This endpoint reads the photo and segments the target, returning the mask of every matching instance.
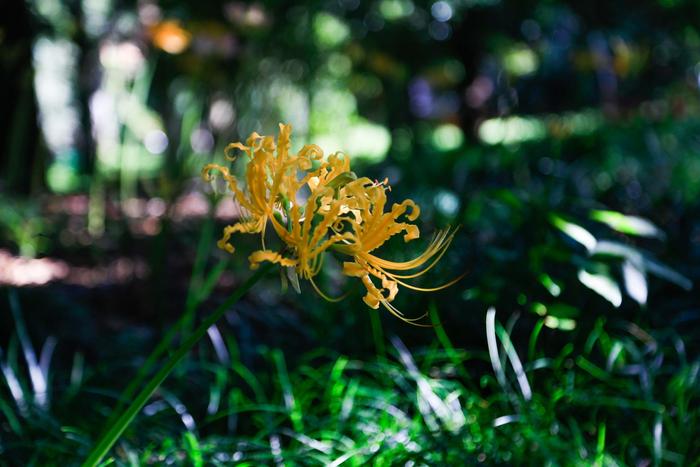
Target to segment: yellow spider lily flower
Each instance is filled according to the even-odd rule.
[[[363,301],[374,310],[381,305],[400,319],[412,323],[421,318],[408,319],[392,304],[401,286],[413,290],[427,292],[439,290],[454,284],[461,276],[437,288],[420,288],[405,281],[416,278],[433,268],[446,252],[456,231],[445,231],[437,234],[423,253],[410,261],[396,262],[380,258],[373,253],[394,235],[402,234],[405,242],[420,238],[419,228],[413,223],[420,215],[420,208],[410,199],[394,204],[386,211],[388,182],[374,182],[367,178],[358,178],[350,169],[350,159],[341,153],[332,154],[324,160],[322,150],[316,145],[306,145],[296,154],[290,154],[291,126],[280,124],[280,131],[276,145],[273,137],[253,133],[244,144],[232,143],[227,147],[226,155],[229,160],[236,159],[228,152],[236,148],[248,156],[244,185],[225,167],[211,163],[203,168],[202,176],[210,181],[212,171],[218,171],[245,212],[245,217],[239,222],[226,227],[218,246],[231,253],[235,250],[229,240],[234,233],[262,234],[264,247],[248,256],[254,270],[264,261],[293,269],[299,277],[309,280],[316,291],[327,300],[332,300],[315,285],[314,278],[321,270],[325,254],[332,251],[351,258],[342,265],[345,276],[359,278],[367,290]],[[268,221],[284,246],[280,252],[266,249],[264,237]]]
[[[335,246],[334,250],[353,258],[343,264],[344,275],[360,278],[367,291],[363,299],[366,304],[375,310],[380,304],[396,316],[406,321],[415,321],[404,318],[402,313],[391,304],[398,292],[399,285],[413,290],[427,292],[435,291],[448,287],[459,280],[461,276],[441,286],[432,288],[420,288],[404,281],[421,276],[434,267],[447,250],[456,232],[445,231],[437,234],[424,252],[413,260],[402,262],[396,262],[383,259],[371,253],[396,234],[404,233],[404,241],[408,242],[419,237],[419,228],[411,223],[420,216],[420,208],[410,199],[397,204],[393,204],[390,210],[385,212],[387,182],[378,183],[365,178],[347,184],[342,188],[340,202],[349,206],[351,211],[358,211],[359,215],[348,216],[339,220],[334,227],[336,233],[348,228],[352,231],[351,240]],[[371,277],[380,280],[381,287],[377,287]],[[414,271],[409,274],[402,274],[403,271]],[[400,218],[405,218],[408,222],[400,222]]]
[[[211,181],[213,171],[220,172],[243,211],[243,220],[225,228],[223,237],[218,241],[218,246],[232,254],[235,250],[229,241],[233,233],[261,233],[264,246],[264,235],[267,222],[281,206],[296,194],[305,181],[297,179],[297,171],[310,170],[314,161],[322,157],[322,151],[316,145],[306,145],[298,154],[291,156],[289,152],[291,133],[291,125],[280,125],[280,132],[276,146],[272,136],[261,136],[256,133],[251,134],[245,145],[239,142],[229,144],[225,150],[225,155],[228,160],[235,161],[238,157],[230,151],[237,149],[248,155],[245,178],[246,182],[245,188],[241,188],[238,179],[230,173],[229,168],[216,164],[208,164],[201,170],[204,180]]]

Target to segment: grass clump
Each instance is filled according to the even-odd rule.
[[[294,358],[285,356],[284,349],[258,348],[258,357],[251,362],[240,359],[234,339],[200,343],[196,356],[189,356],[179,371],[161,387],[111,452],[108,462],[120,465],[413,465],[514,464],[587,465],[693,464],[700,457],[700,449],[694,442],[700,419],[698,376],[700,360],[686,352],[683,340],[667,333],[643,330],[630,322],[600,319],[593,327],[553,351],[540,345],[550,332],[535,324],[536,338],[520,342],[514,336],[529,324],[516,322],[509,334],[495,319],[485,332],[493,334],[495,347],[470,353],[452,346],[445,332],[432,345],[409,350],[398,337],[392,337],[386,357],[353,358],[321,349]],[[97,435],[93,427],[113,406],[115,394],[101,390],[103,371],[121,372],[116,366],[95,372],[74,367],[71,375],[48,372],[47,404],[40,406],[29,380],[30,368],[16,339],[2,358],[4,382],[0,400],[3,463],[7,465],[75,464],[84,458]],[[15,376],[17,392],[9,391],[11,375]]]

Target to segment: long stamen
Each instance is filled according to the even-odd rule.
[[[338,297],[331,297],[326,294],[322,291],[320,289],[315,282],[313,278],[314,277],[309,277],[309,280],[316,292],[325,300],[332,303],[336,303],[341,301],[344,299],[348,296],[347,292],[342,295]]]
[[[382,259],[370,254],[362,254],[363,258],[377,267],[381,267],[387,269],[401,270],[410,269],[414,269],[421,266],[419,259],[423,259],[423,263],[428,261],[430,257],[435,256],[439,251],[439,254],[434,258],[429,266],[413,274],[401,275],[392,273],[393,277],[403,279],[409,279],[421,276],[434,267],[446,252],[452,240],[452,238],[456,232],[453,232],[447,240],[440,238],[434,240],[426,251],[417,258],[413,260],[405,262],[393,262]],[[406,267],[409,263],[412,267]]]
[[[426,262],[441,249],[446,249],[449,245],[457,231],[455,229],[451,234],[446,231],[439,232],[435,239],[425,251],[420,255],[412,260],[401,262],[396,262],[382,259],[365,252],[365,256],[370,259],[373,264],[378,265],[384,268],[394,270],[408,270],[417,268]],[[411,278],[417,276],[411,276],[409,277],[402,277],[405,278]]]
[[[428,288],[417,287],[394,278],[391,274],[384,271],[386,275],[394,280],[399,284],[409,289],[422,292],[433,292],[442,290],[451,286],[458,282],[468,274],[465,272],[461,274],[457,277],[450,281],[442,285],[434,287]]]
[[[419,327],[433,327],[432,325],[428,325],[419,323],[417,322],[424,318],[429,314],[426,312],[420,316],[416,318],[406,318],[399,310],[386,300],[382,300],[381,302],[384,307],[393,315],[405,322],[411,325]]]

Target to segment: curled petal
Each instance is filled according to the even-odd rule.
[[[275,151],[276,147],[276,145],[273,137],[271,136],[264,136],[261,140],[259,149],[263,151],[264,152],[271,153]]]
[[[411,208],[411,212],[406,216],[409,221],[415,221],[420,215],[420,208],[413,200],[409,199],[408,199],[404,201],[404,205],[405,204]]]
[[[380,302],[382,302],[383,298],[379,290],[375,287],[370,278],[368,274],[365,272],[361,279],[367,290],[367,294],[363,297],[363,301],[372,309],[378,309]]]
[[[238,142],[228,144],[224,150],[224,154],[226,159],[232,161],[236,160],[238,156],[232,152],[235,148],[249,155],[250,153],[250,147]]]
[[[319,146],[314,144],[304,145],[297,155],[300,159],[304,159],[310,161],[316,161],[322,159],[324,154],[323,150]]]
[[[398,292],[398,282],[388,279],[386,276],[382,278],[382,290],[385,290],[387,293],[386,300],[390,302],[394,300]]]
[[[249,256],[249,260],[251,269],[257,269],[260,263],[267,261],[268,262],[279,264],[284,267],[293,267],[297,265],[297,261],[293,259],[283,257],[280,253],[269,250],[260,250],[254,252]]]
[[[265,221],[260,219],[256,219],[237,223],[225,227],[224,229],[222,238],[217,242],[217,246],[222,249],[223,249],[229,253],[233,253],[236,249],[228,242],[234,233],[261,233],[265,225]]]
[[[395,219],[404,214],[409,221],[415,221],[420,214],[420,209],[415,203],[415,202],[409,199],[407,199],[402,202],[392,206],[392,215]],[[410,213],[406,214],[406,209],[410,209]]]
[[[261,138],[263,137],[256,132],[252,132],[246,141],[246,145],[250,147],[255,147],[258,143]]]
[[[217,164],[208,164],[203,167],[201,171],[201,175],[204,180],[208,182],[213,179],[211,172],[215,170],[221,172],[225,176],[229,176],[229,172],[228,168],[221,166]]]
[[[419,238],[420,234],[420,232],[417,226],[410,224],[404,224],[405,235],[404,236],[404,241],[406,242]]]

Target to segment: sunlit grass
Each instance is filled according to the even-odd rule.
[[[410,350],[395,336],[387,344],[388,357],[353,358],[323,349],[290,360],[282,349],[259,348],[255,365],[241,360],[234,339],[215,338],[199,346],[198,356],[186,359],[183,369],[166,382],[109,454],[115,464],[254,465],[283,463],[305,465],[461,465],[465,463],[533,463],[623,465],[649,462],[685,465],[700,455],[692,439],[700,421],[698,378],[700,360],[688,360],[682,341],[666,334],[647,333],[632,324],[611,326],[602,319],[584,335],[550,354],[543,353],[541,324],[531,330],[529,350],[510,340],[509,334],[492,312],[484,329],[490,347],[472,352],[454,347],[445,330],[438,326],[435,345]],[[1,358],[5,386],[0,402],[3,457],[28,465],[44,465],[48,462],[72,463],[84,456],[95,438],[94,424],[113,404],[115,393],[102,389],[105,377],[112,378],[123,369],[107,365],[98,371],[73,368],[73,377],[45,365],[49,384],[42,400],[27,375],[34,367],[30,345],[21,332],[17,335],[22,346],[12,345]],[[514,323],[519,333],[526,323]],[[440,325],[433,309],[433,324]]]

